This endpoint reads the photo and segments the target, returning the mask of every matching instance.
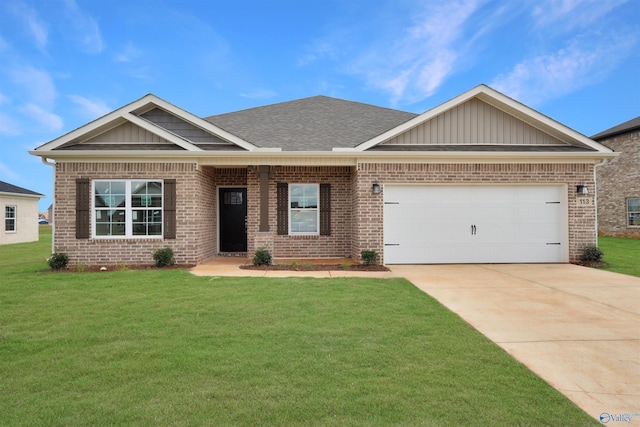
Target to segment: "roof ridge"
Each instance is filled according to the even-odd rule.
[[[284,101],[261,105],[247,108],[223,113],[205,116],[202,118],[206,119],[223,116],[230,114],[245,112],[258,109],[271,107],[309,100],[316,98],[323,98],[329,100],[339,101],[345,103],[355,104],[398,112],[416,114],[408,111],[391,108],[363,102],[328,96],[321,94],[311,96]]]

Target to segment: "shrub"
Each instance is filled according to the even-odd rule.
[[[272,265],[272,256],[269,250],[264,247],[256,249],[253,259],[253,266],[268,265]]]
[[[52,269],[57,270],[67,267],[69,260],[69,256],[65,253],[53,253],[51,257],[47,260],[48,264]]]
[[[372,250],[364,250],[362,251],[361,252],[361,257],[364,264],[367,265],[377,264],[377,263],[379,259],[379,255],[376,251]]]
[[[155,249],[153,253],[153,258],[155,262],[156,267],[164,267],[176,264],[175,261],[173,250],[168,247],[160,249]]]
[[[596,246],[588,246],[584,248],[583,253],[581,257],[581,261],[586,262],[599,262],[605,254]]]

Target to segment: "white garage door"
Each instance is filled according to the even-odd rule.
[[[386,264],[457,263],[511,263],[566,262],[568,258],[566,224],[567,213],[565,188],[560,186],[406,186],[384,185],[384,258]]]

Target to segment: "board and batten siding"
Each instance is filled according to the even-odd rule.
[[[111,143],[142,143],[140,144],[152,143],[156,144],[161,143],[170,145],[174,145],[174,144],[155,134],[134,124],[127,122],[111,129],[83,142],[83,144],[90,144],[94,143],[98,144]]]
[[[385,145],[402,145],[423,144],[430,145],[455,144],[526,145],[568,145],[562,141],[478,99],[472,99],[441,114],[383,143]]]

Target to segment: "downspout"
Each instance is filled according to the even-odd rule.
[[[41,157],[42,162],[46,165],[54,167],[53,176],[53,197],[52,210],[52,218],[49,219],[52,224],[52,232],[51,253],[55,253],[55,225],[56,227],[55,212],[56,208],[55,203],[55,192],[56,176],[55,169],[56,163],[54,162],[48,161],[46,157]]]

